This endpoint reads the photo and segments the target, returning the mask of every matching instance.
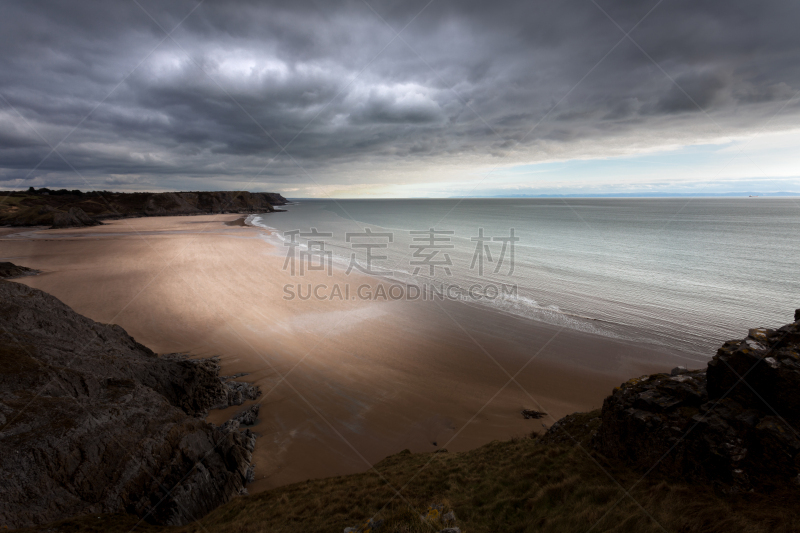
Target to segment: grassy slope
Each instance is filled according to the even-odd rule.
[[[81,517],[40,528],[49,531],[103,531],[127,533],[133,529],[144,532],[341,532],[346,527],[359,525],[378,512],[385,522],[381,532],[435,532],[442,527],[423,524],[419,517],[433,502],[455,511],[459,526],[464,533],[533,531],[556,532],[616,531],[621,532],[739,532],[800,531],[800,517],[796,490],[767,496],[754,494],[720,497],[711,488],[662,479],[651,473],[640,484],[641,473],[631,472],[618,465],[607,465],[601,457],[591,458],[583,448],[542,442],[540,438],[524,438],[506,442],[495,442],[465,453],[411,454],[407,452],[388,457],[366,473],[299,483],[231,501],[192,525],[179,528],[153,527],[126,515]],[[628,497],[622,488],[637,484]],[[403,495],[399,498],[390,484]]]

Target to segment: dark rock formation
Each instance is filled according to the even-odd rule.
[[[27,276],[38,274],[40,271],[25,267],[19,266],[9,262],[0,262],[0,279],[10,279]]]
[[[712,481],[725,491],[768,490],[781,484],[800,481],[800,329],[800,321],[776,329],[752,329],[744,340],[726,342],[704,370],[675,369],[671,374],[657,374],[631,380],[619,387],[604,401],[600,425],[592,444],[604,454],[646,471],[653,468],[685,478]]]
[[[521,414],[526,419],[540,419],[547,415],[546,413],[531,409],[522,409]]]
[[[256,422],[260,408],[260,404],[254,404],[236,415],[233,419],[237,421],[243,425],[254,425]]]
[[[205,371],[200,375],[185,379],[184,375],[171,380],[173,384],[172,390],[165,386],[160,389],[164,394],[169,396],[170,400],[187,412],[205,416],[209,409],[219,409],[242,404],[248,400],[254,400],[261,394],[258,387],[246,382],[232,381],[232,376],[219,376],[220,367],[218,356],[202,359],[189,359],[188,354],[177,353],[160,355],[162,360],[180,362],[180,368],[191,369],[200,366]],[[182,383],[182,387],[175,387],[175,382]],[[248,373],[243,373],[234,377],[240,377]]]
[[[286,205],[287,200],[277,193],[253,193],[245,191],[183,192],[153,193],[119,193],[104,191],[83,192],[79,191],[52,191],[40,189],[9,193],[10,202],[0,205],[0,225],[22,226],[45,225],[55,228],[93,226],[106,219],[147,216],[166,216],[229,213],[263,213],[275,211],[274,205]]]
[[[225,383],[226,391],[226,405],[241,405],[248,400],[254,399],[258,396],[259,392],[257,387],[245,382],[229,381]]]
[[[160,357],[133,339],[120,326],[100,324],[78,314],[49,294],[18,284],[0,280],[0,488],[0,523],[14,527],[39,524],[81,514],[129,512],[161,524],[182,524],[202,516],[220,504],[245,491],[245,483],[252,477],[251,456],[256,437],[249,431],[239,432],[237,427],[219,428],[200,419],[212,407],[227,406],[231,396],[255,397],[252,386],[232,388],[218,377],[219,366],[214,359],[194,361],[178,357]]]

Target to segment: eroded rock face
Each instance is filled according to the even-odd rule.
[[[15,527],[39,524],[77,515],[92,513],[131,512],[157,523],[179,525],[198,518],[243,491],[248,477],[252,477],[251,454],[256,440],[253,434],[235,427],[219,428],[200,419],[210,408],[227,406],[232,395],[257,396],[251,385],[246,395],[237,387],[232,388],[218,377],[219,367],[215,360],[194,361],[176,357],[160,357],[133,339],[119,326],[100,324],[78,314],[49,294],[16,283],[0,281],[0,472],[0,523]]]
[[[604,401],[600,426],[592,444],[604,454],[644,470],[654,468],[686,477],[714,481],[727,491],[767,489],[775,485],[797,481],[800,470],[800,357],[800,321],[775,330],[753,328],[744,340],[726,342],[704,370],[675,369],[671,374],[657,374],[631,380],[619,387]]]
[[[747,338],[741,341],[730,341],[723,345],[708,366],[709,396],[715,398],[728,397],[743,405],[753,406],[791,421],[800,421],[800,323],[796,322],[776,330],[766,329],[751,329]]]
[[[258,415],[260,408],[260,404],[254,404],[236,415],[233,419],[237,421],[243,425],[253,425],[256,423]]]

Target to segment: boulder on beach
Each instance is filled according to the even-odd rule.
[[[38,274],[38,270],[16,265],[10,262],[0,262],[0,279],[11,279]]]

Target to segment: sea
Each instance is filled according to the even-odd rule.
[[[287,269],[301,261],[319,268],[329,261],[337,268],[381,276],[400,287],[392,297],[411,298],[416,291],[401,291],[401,287],[418,286],[428,291],[423,295],[463,300],[465,304],[567,328],[631,341],[666,346],[702,361],[711,357],[723,341],[744,337],[750,327],[778,327],[793,320],[794,309],[800,306],[800,205],[795,198],[629,198],[443,199],[295,200],[283,212],[249,217],[252,224],[272,230],[266,238],[279,245]]]

